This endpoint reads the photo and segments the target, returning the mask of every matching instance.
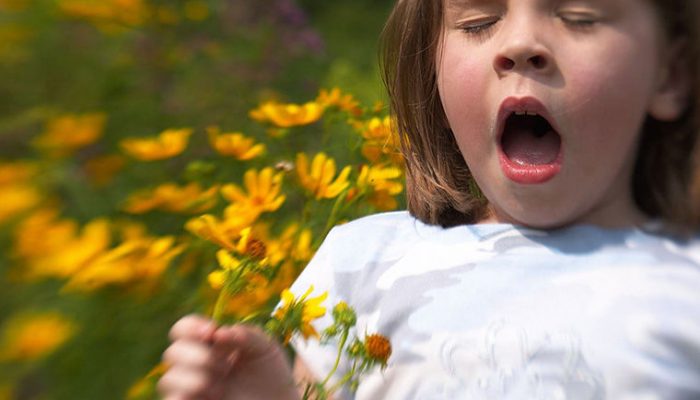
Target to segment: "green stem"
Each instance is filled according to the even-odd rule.
[[[350,188],[349,186],[341,192],[337,197],[322,233],[318,238],[319,240],[323,240],[333,227],[337,221],[337,217],[342,205],[345,201]]]
[[[212,316],[212,319],[219,325],[222,321],[223,314],[224,312],[225,304],[229,296],[225,287],[220,290],[217,299]]]
[[[231,277],[232,271],[228,270],[224,284],[218,295],[212,316],[212,318],[215,322],[219,323],[223,322],[223,317],[225,309],[226,303],[230,297],[238,293],[244,285],[240,285],[240,281],[243,275],[249,267],[250,262],[244,259],[238,269],[237,267],[235,276]]]
[[[344,375],[342,379],[337,382],[329,389],[327,391],[328,394],[332,394],[334,392],[339,389],[354,377],[356,369],[357,364],[357,360],[355,360],[352,365],[351,370]]]
[[[325,387],[325,386],[334,373],[336,372],[339,365],[343,350],[349,334],[349,329],[344,327],[340,340],[338,347],[338,353],[335,362],[334,366],[325,378],[320,384]]]

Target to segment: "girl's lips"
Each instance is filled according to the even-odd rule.
[[[502,103],[499,109],[497,120],[497,142],[500,166],[505,176],[509,179],[517,183],[524,184],[536,184],[543,183],[551,179],[560,172],[562,164],[562,148],[560,147],[556,156],[551,162],[538,164],[519,162],[510,159],[505,153],[502,145],[502,141],[507,119],[513,114],[525,114],[538,115],[546,120],[551,126],[554,131],[557,135],[559,131],[555,122],[544,105],[537,99],[533,97],[508,97]]]
[[[505,176],[516,183],[525,184],[537,184],[546,182],[558,174],[561,169],[561,152],[555,161],[547,164],[527,164],[523,165],[515,163],[507,157],[503,151],[499,149],[499,159],[501,168]]]

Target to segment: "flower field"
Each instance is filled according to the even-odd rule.
[[[339,378],[352,387],[366,370],[386,365],[392,345],[377,332],[354,337],[354,313],[347,304],[325,304],[325,294],[310,290],[298,299],[286,290],[306,265],[332,226],[370,213],[403,207],[403,171],[394,127],[384,102],[376,65],[376,40],[392,1],[196,0],[0,0],[0,267],[0,399],[153,399],[156,379],[167,366],[160,363],[170,325],[185,314],[202,313],[220,321],[258,324],[285,343],[295,334],[311,340],[337,339],[339,355],[353,361],[353,374]],[[329,312],[337,322],[325,332],[316,332],[309,322]],[[308,387],[308,396],[322,398],[338,388],[323,388],[325,381]]]

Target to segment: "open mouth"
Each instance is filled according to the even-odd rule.
[[[513,112],[506,118],[501,139],[501,145],[504,155],[513,163],[521,167],[553,164],[558,159],[561,148],[561,137],[544,117],[533,113]]]
[[[537,99],[533,97],[510,97],[505,99],[501,105],[498,115],[498,125],[500,130],[498,138],[500,166],[505,176],[512,181],[519,184],[539,184],[550,180],[560,172],[562,167],[562,139],[545,106]]]

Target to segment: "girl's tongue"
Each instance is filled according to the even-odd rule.
[[[522,166],[533,165],[541,165],[553,163],[557,158],[559,154],[561,145],[561,138],[544,118],[536,115],[520,115],[512,114],[506,121],[504,130],[501,141],[501,145],[506,157],[514,163]]]

